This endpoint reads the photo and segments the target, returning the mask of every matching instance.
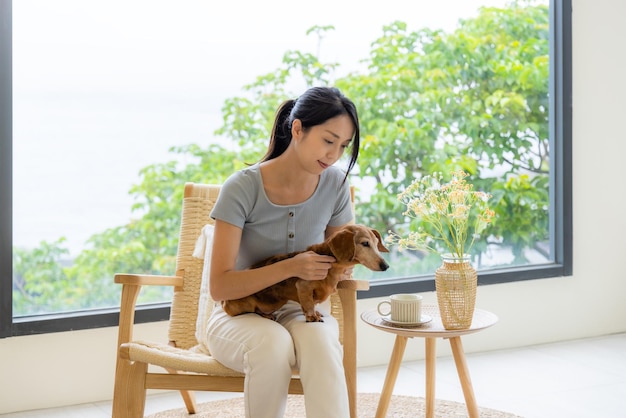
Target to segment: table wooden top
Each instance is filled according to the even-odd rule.
[[[374,309],[363,312],[361,315],[362,320],[370,325],[383,331],[407,337],[421,337],[425,338],[438,337],[447,338],[474,333],[494,325],[498,321],[498,317],[494,314],[488,311],[480,309],[475,309],[472,321],[470,328],[461,330],[446,330],[443,326],[437,305],[430,305],[426,304],[422,306],[422,314],[432,317],[431,321],[421,325],[413,326],[397,325],[387,321]]]

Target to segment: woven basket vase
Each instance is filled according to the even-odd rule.
[[[435,278],[436,292],[440,314],[444,328],[451,330],[468,329],[471,325],[475,306],[477,283],[477,271],[470,265],[470,256],[457,257],[450,254],[442,255],[442,266],[437,269],[435,273]]]

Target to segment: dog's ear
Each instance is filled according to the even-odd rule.
[[[371,230],[378,239],[378,250],[381,252],[389,252],[389,250],[384,246],[383,241],[381,235],[377,230],[373,229],[371,229]]]
[[[355,257],[355,252],[354,231],[349,229],[345,229],[336,233],[336,235],[329,241],[329,246],[335,258],[339,261],[350,261]]]

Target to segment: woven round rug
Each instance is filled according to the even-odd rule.
[[[189,415],[185,408],[166,411],[150,415],[146,418],[179,418],[183,417],[206,418],[240,418],[245,417],[242,397],[216,401],[199,404],[197,414]],[[417,418],[424,417],[425,405],[425,399],[420,397],[400,396],[393,395],[387,413],[387,418]],[[465,404],[446,400],[436,400],[435,411],[435,416],[439,418],[458,418],[469,417]],[[370,393],[358,394],[357,406],[359,418],[374,418],[380,394]],[[304,397],[300,395],[289,395],[285,418],[306,418],[304,406]],[[480,418],[521,418],[520,416],[479,406]]]

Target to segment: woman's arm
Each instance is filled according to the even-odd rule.
[[[290,277],[298,277],[308,280],[320,280],[325,278],[328,270],[335,259],[329,256],[319,255],[313,252],[307,252],[299,254],[295,257],[256,269],[236,270],[235,267],[243,230],[233,225],[216,219],[215,224],[210,273],[210,289],[211,297],[216,301],[237,299],[247,296]]]

